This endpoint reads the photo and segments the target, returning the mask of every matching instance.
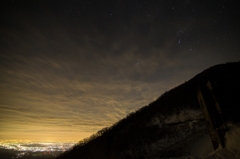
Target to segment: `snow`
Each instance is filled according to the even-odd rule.
[[[230,152],[234,154],[235,157],[240,158],[240,123],[236,124],[233,124],[228,132],[227,131],[225,135],[226,139],[226,147]]]
[[[201,110],[198,110],[186,109],[181,111],[177,114],[174,114],[170,116],[164,116],[160,114],[158,116],[154,116],[151,121],[146,125],[149,126],[153,126],[157,125],[161,128],[162,128],[164,124],[172,124],[182,122],[189,122],[189,121],[202,119],[204,118]]]
[[[210,136],[207,132],[203,134],[196,140],[194,141],[193,142],[190,149],[190,154],[196,156],[200,156],[207,155],[212,152],[214,151],[211,140]]]
[[[179,114],[175,114],[166,118],[164,122],[165,124],[169,124],[179,122],[185,122],[191,120],[195,120],[203,118],[202,111],[198,110],[186,109],[187,110],[180,111],[180,113]]]
[[[201,142],[196,145],[193,144],[193,146],[191,152],[191,153],[195,153],[195,155],[191,155],[186,157],[183,157],[183,159],[240,159],[240,123],[234,123],[236,124],[228,123],[227,126],[229,129],[225,134],[225,142],[226,146],[224,148],[220,146],[219,145],[218,149],[206,155],[200,155],[197,153],[201,152],[201,153],[205,151],[208,152],[209,152],[209,142],[207,145],[207,138],[203,137],[202,141],[199,141],[202,139],[198,139],[200,140],[195,142]],[[198,147],[200,151],[199,151],[193,152],[198,149]]]
[[[228,123],[227,126],[230,129],[226,132],[225,137],[225,144],[226,144],[225,148],[219,147],[216,151],[209,155],[209,157],[223,159],[223,158],[238,159],[240,158],[240,123],[234,123],[236,124]]]
[[[189,152],[189,156],[182,157],[182,159],[240,159],[240,123],[234,123],[236,124],[229,123],[227,124],[228,130],[225,134],[225,146],[223,149],[220,145],[217,150],[214,151],[212,144],[211,139],[208,133],[201,123],[199,119],[203,119],[202,111],[198,110],[185,109],[179,112],[178,114],[174,114],[170,116],[166,116],[160,115],[153,117],[151,121],[146,125],[151,126],[157,125],[161,128],[172,124],[177,124],[174,126],[177,133],[173,136],[167,136],[162,138],[161,140],[157,141],[150,146],[152,150],[160,150],[169,146],[174,145],[183,141],[182,144],[190,145]]]
[[[189,149],[187,156],[182,156],[181,159],[240,159],[240,122],[235,124],[227,123],[228,130],[225,134],[225,146],[224,148],[220,146],[217,150],[214,150],[212,144],[211,139],[206,129],[204,119],[202,111],[198,110],[186,109],[170,116],[166,116],[159,114],[153,117],[151,121],[146,126],[158,126],[159,128],[163,128],[168,129],[171,133],[163,137],[159,140],[151,144],[149,148],[153,151],[157,152],[161,152],[163,150],[170,149],[177,150],[184,146],[185,148]],[[173,158],[171,159],[179,159],[179,157]],[[175,130],[172,132],[170,131]]]

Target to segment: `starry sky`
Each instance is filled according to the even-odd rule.
[[[128,114],[152,102],[163,93],[188,80],[205,69],[216,64],[240,61],[240,6],[237,1],[225,0],[214,1],[204,0],[106,0],[70,0],[66,1],[28,0],[13,0],[11,1],[1,2],[0,9],[0,140],[69,140],[78,141],[92,134],[105,127],[110,126]]]

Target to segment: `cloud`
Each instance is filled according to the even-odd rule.
[[[131,49],[119,55],[111,55],[103,58],[100,53],[89,58],[87,50],[79,57],[73,58],[72,55],[64,58],[58,57],[48,57],[47,55],[28,57],[13,54],[10,56],[3,56],[8,62],[5,66],[1,67],[1,85],[0,83],[1,104],[0,109],[3,114],[0,122],[2,131],[5,132],[13,131],[22,135],[30,133],[34,135],[45,133],[51,134],[56,132],[75,133],[76,139],[80,139],[77,134],[81,133],[86,134],[93,133],[104,127],[109,126],[118,121],[132,111],[149,103],[169,88],[164,79],[153,74],[157,71],[158,64],[151,54],[148,58],[137,54],[137,49]],[[150,80],[151,76],[160,80]]]
[[[215,59],[216,51],[212,46],[212,51],[206,51],[206,48],[195,44],[199,41],[198,37],[191,39],[189,35],[193,34],[195,26],[200,25],[196,29],[202,30],[199,22],[188,25],[184,22],[175,18],[173,22],[182,22],[177,25],[170,25],[171,18],[167,20],[163,14],[156,16],[146,17],[135,15],[128,17],[134,24],[130,26],[127,22],[115,27],[113,22],[107,28],[105,23],[100,27],[89,25],[74,25],[71,29],[57,19],[54,23],[50,13],[50,22],[47,22],[45,27],[36,23],[45,23],[44,18],[36,22],[29,17],[25,19],[23,15],[11,17],[11,21],[1,26],[3,34],[0,57],[0,126],[2,138],[26,138],[31,135],[35,138],[47,138],[60,139],[70,137],[75,140],[79,140],[105,127],[110,126],[131,112],[150,103],[166,91],[182,83],[209,66],[220,61]],[[15,29],[7,27],[10,22],[14,24]],[[151,25],[155,20],[160,25]],[[177,44],[178,38],[182,39],[181,44]],[[159,10],[158,6],[154,7],[155,11]],[[147,19],[148,25],[143,24]]]

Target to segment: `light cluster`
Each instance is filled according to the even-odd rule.
[[[73,142],[46,142],[28,141],[23,141],[10,140],[6,141],[0,141],[0,148],[10,150],[14,150],[14,157],[11,158],[21,158],[25,156],[30,156],[34,157],[35,156],[50,156],[55,157],[62,153],[63,152],[69,149],[75,144],[77,143]]]
[[[65,151],[70,148],[76,143],[74,142],[45,142],[27,141],[0,141],[0,148],[8,149],[12,149],[18,151],[29,152],[43,152],[60,151]]]

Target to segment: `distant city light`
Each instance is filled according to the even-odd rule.
[[[16,156],[13,158],[20,158],[24,156],[28,156],[30,152],[31,153],[34,152],[38,152],[40,153],[34,155],[40,155],[38,156],[49,154],[53,156],[55,156],[69,149],[77,143],[75,142],[46,142],[28,141],[18,141],[8,140],[6,141],[0,141],[0,148],[6,149],[10,149],[16,151]]]

